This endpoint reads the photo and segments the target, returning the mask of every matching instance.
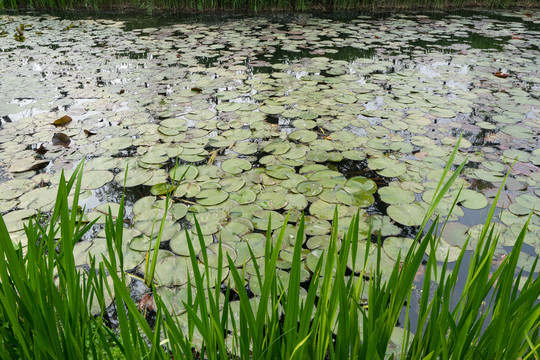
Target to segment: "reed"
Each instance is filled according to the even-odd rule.
[[[212,269],[199,224],[195,221],[198,240],[187,236],[193,271],[185,306],[189,325],[187,329],[181,326],[176,316],[169,312],[150,281],[156,304],[156,322],[151,326],[131,298],[123,267],[122,252],[123,200],[115,222],[110,211],[105,225],[109,254],[99,265],[93,261],[89,269],[79,269],[74,266],[73,246],[93,224],[82,225],[80,214],[76,212],[81,179],[80,166],[68,182],[60,181],[56,205],[48,226],[33,221],[25,228],[28,239],[27,251],[13,245],[4,222],[0,216],[0,265],[0,358],[47,359],[125,358],[130,359],[191,359],[195,358],[224,359],[236,358],[247,359],[383,359],[392,358],[423,359],[540,359],[540,284],[535,263],[520,291],[518,287],[522,272],[517,270],[517,262],[527,231],[525,224],[511,252],[493,273],[491,266],[498,238],[491,223],[496,204],[492,206],[470,261],[464,264],[464,249],[451,272],[446,260],[438,269],[434,250],[428,257],[415,334],[410,333],[411,323],[409,316],[414,277],[425,258],[428,247],[433,251],[439,240],[438,221],[429,222],[439,201],[448,190],[464,164],[445,182],[441,180],[414,244],[394,266],[389,276],[382,276],[380,239],[368,239],[365,245],[378,247],[376,259],[364,258],[364,267],[348,269],[347,264],[356,264],[357,248],[362,240],[358,239],[359,216],[354,217],[338,251],[338,218],[335,214],[330,244],[314,270],[305,295],[300,294],[301,251],[304,232],[304,219],[299,224],[288,284],[282,284],[275,268],[284,237],[286,220],[278,237],[273,239],[268,228],[264,262],[259,264],[251,248],[251,263],[261,290],[257,301],[252,300],[246,288],[245,265],[238,268],[219,246],[216,276],[211,276]],[[112,277],[119,328],[114,331],[104,325],[105,304],[102,299],[108,290],[106,276]],[[398,317],[406,313],[405,335],[398,353],[389,348]],[[459,273],[467,273],[463,290],[456,293]],[[89,311],[94,297],[99,300],[99,313],[93,316]],[[235,315],[231,301],[233,292],[239,300],[240,313]],[[198,259],[191,241],[198,241],[202,250]],[[447,174],[456,154],[454,150],[442,177]],[[72,205],[66,200],[73,187],[76,195]],[[222,282],[222,271],[228,265],[230,277]],[[433,279],[439,279],[434,292],[429,291]],[[195,329],[202,339],[201,345],[196,346]],[[367,302],[361,301],[362,294],[367,294]],[[355,276],[345,276],[347,270]]]
[[[31,9],[54,10],[72,10],[76,9],[99,10],[121,10],[125,8],[137,9],[148,12],[161,11],[186,11],[190,12],[211,11],[248,11],[252,12],[269,11],[329,11],[391,9],[444,9],[462,7],[476,7],[503,8],[525,6],[540,6],[540,0],[484,0],[480,1],[460,0],[384,0],[375,2],[371,0],[176,0],[116,0],[112,1],[98,0],[0,0],[0,9]]]

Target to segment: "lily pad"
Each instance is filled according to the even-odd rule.
[[[216,205],[221,203],[225,201],[229,196],[229,194],[223,191],[216,189],[210,189],[206,190],[201,190],[196,196],[198,203],[204,206],[212,205]]]
[[[403,225],[408,226],[417,226],[421,225],[424,219],[426,213],[426,209],[418,203],[414,202],[416,203],[408,204],[390,205],[387,210],[389,216],[395,221]]]
[[[231,174],[239,174],[244,171],[251,169],[251,163],[248,161],[244,159],[234,158],[236,159],[230,159],[225,161],[221,164],[221,168],[225,171]]]

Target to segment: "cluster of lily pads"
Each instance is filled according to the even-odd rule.
[[[306,15],[280,22],[273,18],[237,18],[210,24],[187,22],[155,28],[124,30],[124,23],[108,20],[82,20],[75,22],[47,16],[0,16],[0,27],[10,33],[22,23],[27,30],[23,44],[7,37],[0,44],[0,66],[3,70],[0,109],[0,210],[15,241],[24,241],[24,220],[52,209],[61,169],[68,173],[85,158],[81,203],[85,210],[84,221],[98,220],[93,239],[76,244],[77,265],[87,264],[90,256],[106,256],[107,249],[102,228],[109,206],[115,214],[124,184],[128,195],[128,218],[125,234],[125,267],[144,272],[146,254],[153,246],[159,233],[159,220],[165,219],[155,279],[162,292],[177,292],[191,277],[184,227],[193,233],[195,213],[210,251],[216,250],[218,239],[239,268],[249,259],[248,243],[258,257],[264,256],[265,229],[275,230],[288,218],[287,236],[277,265],[286,279],[291,263],[297,222],[303,211],[306,216],[302,280],[306,280],[327,245],[335,208],[343,233],[358,210],[361,216],[361,239],[367,239],[369,229],[383,240],[382,262],[389,271],[400,253],[409,249],[415,226],[420,225],[443,168],[460,133],[463,137],[456,163],[467,157],[470,165],[438,208],[442,221],[448,220],[438,251],[439,259],[455,260],[469,235],[473,247],[485,210],[509,168],[513,165],[500,205],[501,258],[530,214],[529,252],[524,252],[519,265],[527,272],[540,249],[540,65],[540,35],[536,26],[540,13],[507,13],[502,20],[483,13],[437,18],[408,14],[380,18],[360,17],[343,22]],[[365,244],[359,244],[357,261],[364,261]],[[474,42],[477,36],[490,38],[488,46]],[[257,284],[250,284],[251,292],[258,294]],[[165,210],[167,193],[173,200]],[[370,49],[370,58],[359,57]],[[450,211],[460,188],[456,206]]]

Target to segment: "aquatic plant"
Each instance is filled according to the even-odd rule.
[[[535,274],[537,260],[526,277],[517,266],[528,223],[524,225],[509,255],[492,271],[498,236],[491,223],[496,204],[491,208],[469,263],[465,265],[466,246],[462,249],[453,270],[449,270],[448,258],[438,267],[435,252],[439,241],[437,220],[427,226],[439,202],[452,185],[464,163],[445,181],[457,151],[457,145],[444,170],[425,218],[415,240],[394,265],[389,274],[382,271],[380,239],[359,240],[359,216],[355,215],[342,241],[338,242],[338,219],[335,214],[330,245],[318,260],[308,284],[301,282],[301,262],[304,227],[304,217],[300,222],[296,235],[291,267],[286,286],[276,267],[286,230],[286,222],[282,225],[278,236],[273,240],[269,220],[263,265],[248,244],[250,257],[238,266],[224,250],[220,241],[215,252],[206,245],[199,223],[195,220],[197,240],[186,234],[193,274],[188,277],[186,291],[174,304],[152,288],[155,301],[155,322],[153,328],[133,301],[124,277],[122,233],[123,200],[115,218],[109,209],[105,226],[108,254],[100,264],[93,260],[89,268],[76,268],[72,247],[94,223],[84,225],[77,206],[82,177],[81,164],[66,183],[62,174],[53,213],[47,226],[31,220],[25,230],[28,241],[27,250],[13,245],[4,221],[0,215],[0,256],[7,260],[0,263],[0,355],[4,358],[114,358],[120,356],[130,359],[149,358],[193,358],[200,354],[210,359],[245,358],[410,358],[495,358],[499,359],[538,358],[540,343],[540,280]],[[425,257],[429,251],[419,303],[418,323],[414,334],[409,331],[414,279]],[[115,332],[105,326],[106,296],[114,296],[119,331]],[[246,286],[246,268],[251,265],[261,294],[254,299]],[[459,272],[468,273],[462,290],[457,290]],[[376,247],[377,258],[371,262],[368,256],[371,246]],[[405,312],[404,328],[396,327],[398,317]],[[74,185],[74,200],[69,207],[68,196]],[[231,276],[223,280],[222,271],[228,266]],[[197,242],[202,251],[197,255],[193,247]],[[434,292],[429,291],[433,281],[438,284]],[[201,257],[203,266],[199,266],[197,257]]]

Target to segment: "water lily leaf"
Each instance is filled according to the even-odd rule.
[[[486,181],[495,183],[500,182],[502,182],[504,178],[504,174],[498,172],[485,170],[483,169],[475,169],[474,171],[474,175],[480,179]]]
[[[295,173],[295,172],[294,168],[289,166],[277,164],[273,164],[266,167],[266,171],[265,169],[266,174],[273,178],[278,179],[285,180],[289,178],[287,173]]]
[[[515,200],[518,204],[528,209],[532,209],[539,210],[540,208],[540,197],[535,196],[531,194],[523,194],[516,197]]]
[[[184,116],[188,119],[194,121],[200,121],[212,119],[215,115],[215,113],[210,110],[193,110]]]
[[[300,182],[297,186],[297,190],[306,196],[314,196],[318,195],[323,191],[323,187],[320,182],[312,181],[302,181],[304,182]]]
[[[397,177],[405,173],[406,169],[406,165],[395,160],[385,157],[375,157],[368,160],[368,167],[376,172],[382,176],[389,177]]]
[[[176,188],[176,186],[172,184],[166,183],[159,183],[157,184],[152,186],[150,191],[152,195],[157,195],[155,196],[164,195],[168,193],[172,193]]]
[[[216,268],[219,262],[219,256],[218,258],[219,248],[220,243],[210,243],[206,248],[208,259],[208,263],[209,267]],[[234,262],[237,255],[235,249],[231,245],[221,242],[222,252],[222,256],[224,267],[228,267],[225,260],[229,256]],[[198,258],[203,259],[202,254],[199,254]]]
[[[113,137],[103,140],[100,144],[101,148],[108,150],[120,150],[125,149],[131,146],[133,142],[132,138],[127,136],[123,136],[125,137]]]
[[[456,246],[452,246],[442,239],[441,238],[437,245],[435,252],[436,257],[439,262],[442,262],[448,259],[448,262],[455,262],[459,257],[461,252],[460,248]],[[431,249],[428,245],[426,252],[429,256]]]
[[[357,100],[357,99],[356,95],[352,94],[344,94],[340,95],[334,96],[334,100],[335,100],[340,103],[347,104],[351,104],[356,102]]]
[[[99,170],[94,170],[90,171],[85,171],[83,174],[81,184],[81,189],[86,190],[98,189],[107,183],[114,179],[114,174],[109,171]]]
[[[311,204],[309,210],[310,214],[320,219],[329,220],[333,220],[334,212],[337,206],[338,216],[344,216],[348,210],[347,206],[329,203],[321,200],[317,200]]]
[[[179,220],[183,218],[187,214],[188,208],[185,204],[177,203],[172,205],[170,210],[169,210],[172,215],[174,220]]]
[[[174,288],[169,288],[165,286],[161,286],[156,289],[156,291],[165,306],[171,315],[173,314],[178,317],[179,315],[184,314],[186,310],[184,304],[188,303],[189,295],[188,289],[191,293],[192,299],[195,295],[194,294],[195,290],[186,287]]]
[[[342,153],[343,157],[349,159],[349,160],[360,161],[365,159],[366,157],[365,153],[363,151],[359,150],[348,150],[343,152]]]
[[[282,106],[276,105],[264,105],[259,108],[259,110],[262,112],[266,114],[275,115],[277,115],[283,112],[286,109]]]
[[[71,141],[70,137],[67,135],[63,133],[55,133],[52,138],[52,144],[56,146],[62,146],[67,147],[70,145]]]
[[[285,207],[286,210],[298,210],[300,211],[304,209],[308,206],[308,202],[305,196],[301,194],[288,194],[287,197],[288,202],[286,206]]]
[[[430,109],[430,113],[436,116],[443,118],[454,118],[456,115],[456,113],[451,110],[442,108],[435,107]]]
[[[485,208],[488,204],[487,198],[481,193],[479,193],[473,190],[467,189],[462,189],[460,195],[458,199],[458,203],[462,206],[469,209],[477,210]],[[456,190],[449,193],[449,195],[453,198],[457,195],[458,191]]]
[[[384,240],[383,247],[384,252],[392,259],[395,261],[398,261],[398,257],[399,255],[402,261],[406,255],[413,244],[415,240],[408,238],[393,237],[389,237]]]
[[[267,144],[269,145],[264,146],[263,151],[276,155],[284,154],[288,152],[291,147],[289,143],[281,141],[277,141]]]
[[[371,225],[372,233],[376,236],[380,236],[384,237],[388,236],[397,235],[401,233],[401,228],[395,225],[392,221],[388,216],[376,215],[371,215],[366,221],[367,224]]]
[[[241,104],[240,103],[232,102],[222,102],[216,106],[216,110],[217,110],[225,112],[230,112],[239,110],[241,108]]]
[[[238,191],[244,187],[246,183],[245,179],[237,177],[232,177],[228,178],[221,178],[220,182],[219,183],[221,187],[220,189],[231,194]]]
[[[345,185],[350,191],[351,192],[355,192],[356,190],[357,189],[366,191],[372,194],[376,192],[377,191],[377,187],[376,183],[372,180],[361,176],[356,176],[351,178],[347,181]]]
[[[343,203],[347,205],[361,207],[367,207],[374,203],[375,199],[371,193],[361,189],[354,189],[355,191],[350,193],[344,189],[340,189],[335,192],[335,196],[338,201]]]
[[[0,186],[0,200],[5,200],[14,199],[27,192],[36,186],[36,183],[31,180],[27,179],[14,179],[2,183],[2,186]]]
[[[134,169],[129,169],[129,172],[127,178],[125,178],[125,172],[118,173],[115,177],[115,181],[121,185],[121,186],[132,187],[140,185],[151,179],[153,173],[149,170],[140,168],[136,168]]]
[[[208,190],[203,190],[196,194],[196,198],[198,203],[204,206],[208,206],[215,205],[219,204],[225,201],[229,196],[229,194],[223,191],[216,189],[206,189]]]
[[[226,160],[221,164],[221,168],[225,171],[231,174],[239,174],[244,171],[250,170],[251,168],[251,163],[248,161],[244,159],[234,158],[236,159],[230,159]]]
[[[248,155],[256,153],[258,148],[256,143],[250,142],[238,142],[233,146],[233,150],[239,154],[246,155]]]
[[[273,192],[262,192],[257,196],[256,203],[258,205],[262,208],[266,210],[277,210],[282,208],[286,206],[288,202],[287,198],[285,193]]]
[[[422,224],[424,218],[426,213],[426,209],[421,205],[416,202],[411,204],[406,204],[390,205],[387,209],[388,215],[395,221],[403,225],[408,226],[418,226]]]
[[[381,200],[388,204],[407,204],[412,203],[415,199],[414,194],[410,191],[408,191],[396,186],[387,186],[379,189],[378,192]]]
[[[456,222],[451,222],[446,224],[441,236],[449,245],[456,246],[462,249],[464,245],[468,238],[467,232],[469,229],[469,227],[463,224]],[[473,248],[469,242],[468,249],[472,250]]]
[[[201,191],[201,188],[199,184],[191,182],[185,182],[178,185],[175,191],[174,196],[179,198],[183,197],[190,198],[195,197],[195,195]]]
[[[275,211],[265,210],[258,210],[253,213],[253,217],[252,221],[255,229],[263,230],[267,230],[270,216],[271,216],[271,220],[270,227],[272,230],[278,228],[283,224],[284,218],[281,214]]]
[[[19,173],[28,171],[33,170],[37,170],[41,169],[45,167],[49,164],[49,160],[38,160],[31,156],[23,158],[14,160],[9,167],[8,171],[12,173]]]
[[[52,124],[56,126],[60,126],[65,125],[72,121],[72,118],[70,117],[71,116],[65,115],[60,118],[54,121]]]
[[[331,229],[331,225],[330,222],[323,219],[319,219],[313,216],[305,216],[305,234],[310,236],[323,235],[330,233]]]
[[[240,204],[242,205],[252,203],[256,200],[256,196],[257,197],[255,192],[249,189],[244,188],[244,189],[239,190],[230,194],[229,198],[236,201]]]
[[[157,283],[161,286],[171,287],[172,286],[178,286],[186,284],[191,274],[191,265],[190,261],[187,257],[174,255],[173,253],[167,252],[167,255],[158,260],[155,270],[155,278]]]
[[[313,131],[307,130],[297,130],[289,134],[289,139],[295,141],[299,141],[308,143],[313,141],[317,139],[317,135],[318,134]]]
[[[190,256],[188,242],[186,234],[184,230],[183,230],[176,233],[172,238],[169,244],[172,251],[180,255],[185,256]],[[190,235],[191,242],[194,249],[197,254],[201,249],[199,239],[195,236]],[[204,235],[203,238],[205,245],[210,245],[213,241],[213,235]]]
[[[198,168],[195,166],[191,165],[181,164],[182,165],[177,165],[172,168],[169,172],[169,175],[173,181],[188,180],[193,180],[198,177],[199,172]]]
[[[521,139],[530,139],[534,137],[535,136],[535,132],[530,129],[529,128],[517,125],[508,125],[510,126],[505,126],[500,130],[503,132],[513,137]]]

